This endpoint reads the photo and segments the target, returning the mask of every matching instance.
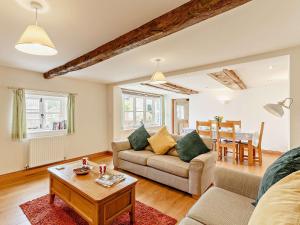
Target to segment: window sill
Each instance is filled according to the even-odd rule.
[[[45,137],[62,136],[67,135],[67,130],[55,130],[51,131],[47,130],[38,130],[36,131],[31,131],[27,133],[27,139],[31,139],[36,138]]]
[[[155,126],[145,126],[146,130],[148,130],[157,129],[162,127],[162,125],[157,125]],[[139,126],[135,127],[125,128],[122,128],[122,131],[132,131],[139,128]]]

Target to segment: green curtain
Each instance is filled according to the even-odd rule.
[[[13,112],[12,131],[12,139],[15,140],[21,140],[25,138],[26,138],[26,110],[25,97],[25,93],[24,89],[17,89],[12,92],[14,93],[13,100]]]
[[[67,110],[68,110],[67,114],[68,116],[67,121],[68,125],[67,128],[67,132],[68,134],[72,134],[75,133],[75,95],[73,94],[69,94],[68,99]]]

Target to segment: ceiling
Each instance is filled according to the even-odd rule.
[[[215,80],[208,75],[209,73],[216,72],[226,69],[234,70],[237,74],[244,82],[248,88],[253,88],[276,84],[280,83],[283,85],[289,85],[289,56],[281,56],[272,58],[256,61],[228,66],[224,68],[216,68],[208,70],[200,71],[187,74],[169,77],[167,78],[170,82],[182,85],[182,86],[196,90],[200,92],[213,91],[231,91],[231,90]],[[184,95],[173,94],[172,92],[164,91],[155,88],[147,87],[143,86],[138,83],[133,83],[131,84],[122,85],[119,87],[135,90],[154,93],[167,95],[171,95],[173,97],[181,97]]]
[[[117,82],[136,78],[151,74],[155,68],[150,59],[158,56],[165,59],[160,69],[164,71],[170,71],[232,59],[293,46],[300,44],[300,27],[296,21],[300,21],[300,0],[294,0],[284,1],[280,0],[255,0],[242,6],[171,35],[112,58],[85,69],[67,74],[66,77],[89,80],[106,83]],[[39,19],[40,23],[48,32],[59,51],[58,55],[50,57],[43,57],[27,55],[14,50],[15,43],[27,25],[33,22],[33,13],[19,6],[16,1],[6,0],[1,0],[0,15],[0,26],[2,27],[0,35],[1,46],[0,57],[0,65],[15,67],[34,71],[43,72],[60,65],[93,49],[188,1],[186,0],[153,0],[149,1],[133,0],[113,0],[109,1],[89,0],[88,6],[84,0],[49,0],[50,7],[48,12],[40,15]]]
[[[58,53],[56,56],[45,57],[28,55],[17,51],[14,47],[27,25],[34,23],[34,12],[24,8],[17,2],[30,2],[30,0],[1,0],[0,5],[0,25],[1,29],[0,34],[0,65],[13,67],[40,72],[44,72],[62,64],[87,52],[129,31],[134,29],[147,22],[187,2],[189,0],[153,0],[149,1],[133,0],[49,0],[34,0],[42,3],[46,2],[49,8],[45,13],[39,14],[38,20],[40,25],[43,26],[56,46]]]

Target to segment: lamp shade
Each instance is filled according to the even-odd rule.
[[[163,73],[161,72],[155,72],[152,76],[150,82],[150,83],[155,84],[163,84],[167,82],[165,77]]]
[[[266,110],[270,113],[278,117],[282,117],[284,115],[284,111],[282,105],[280,104],[267,104],[264,106],[265,110]]]
[[[22,52],[35,55],[53,55],[57,54],[57,51],[53,43],[46,32],[43,28],[37,25],[29,25],[21,36],[19,40],[15,46],[16,49]]]

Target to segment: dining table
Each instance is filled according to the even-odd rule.
[[[248,147],[248,164],[249,166],[253,166],[254,164],[254,154],[253,142],[256,140],[253,140],[255,136],[255,134],[254,132],[250,132],[239,130],[238,130],[235,132],[236,140],[243,143],[247,143]],[[191,132],[195,130],[194,128],[184,128],[183,130],[183,134],[186,134]],[[217,138],[217,132],[218,131],[214,130],[212,132],[212,138],[215,142]],[[243,161],[242,156],[240,156],[240,161]]]

